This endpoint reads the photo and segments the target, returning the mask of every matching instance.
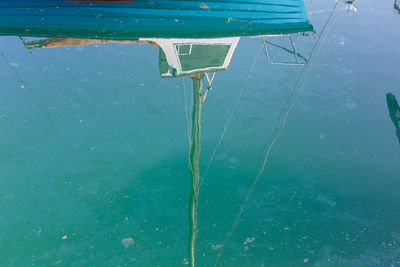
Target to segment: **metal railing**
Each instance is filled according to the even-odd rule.
[[[308,63],[308,59],[303,56],[299,53],[298,53],[296,48],[295,45],[294,40],[292,36],[289,36],[289,37],[291,44],[292,50],[280,45],[270,42],[266,40],[266,37],[262,37],[263,42],[266,56],[268,61],[270,64],[287,65],[292,65],[303,66],[307,64]],[[269,52],[268,45],[271,46],[278,48],[294,56],[295,62],[280,61],[276,61],[272,60]]]

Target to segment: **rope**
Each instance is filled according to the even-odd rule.
[[[309,61],[310,65],[309,70],[304,79],[298,90],[296,90],[301,79],[303,73],[305,72],[307,65],[303,67],[302,71],[299,76],[293,88],[291,93],[288,98],[285,105],[282,109],[280,114],[277,120],[276,125],[270,137],[271,141],[269,145],[264,145],[265,154],[263,162],[261,167],[254,179],[249,189],[238,210],[237,214],[232,222],[231,226],[226,234],[221,246],[217,254],[216,262],[215,262],[214,266],[217,266],[222,255],[224,248],[235,229],[247,203],[255,187],[262,175],[264,170],[272,148],[273,146],[279,138],[285,127],[287,122],[287,118],[294,105],[300,94],[304,89],[312,72],[312,66],[313,62],[310,62],[314,51],[315,50],[320,39],[332,17],[337,6],[336,4],[331,14],[325,24],[318,39],[310,52]],[[317,53],[320,51],[334,23],[334,20],[331,27],[328,32],[325,33],[324,42],[320,46]],[[292,101],[293,95],[295,100]],[[297,91],[296,96],[294,93]],[[281,125],[279,125],[281,120]]]
[[[200,187],[201,187],[204,181],[215,156],[217,150],[221,144],[227,130],[229,124],[237,108],[241,98],[244,90],[247,85],[249,79],[255,67],[257,60],[259,57],[261,53],[263,46],[261,46],[258,51],[253,60],[251,68],[240,89],[234,105],[233,108],[226,121],[222,132],[218,142],[214,149],[211,157],[208,163],[200,182]]]

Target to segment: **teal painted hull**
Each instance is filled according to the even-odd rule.
[[[127,3],[95,2],[78,2],[48,1],[1,1],[0,6],[0,35],[69,37],[115,39],[136,39],[140,37],[190,37],[194,38],[240,36],[249,36],[275,34],[287,34],[314,31],[308,20],[306,11],[302,0],[248,0],[228,1],[224,0],[206,1],[174,0],[161,0],[149,1],[139,0]]]

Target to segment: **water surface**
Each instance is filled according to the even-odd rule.
[[[190,154],[192,119],[193,79],[188,76],[168,79],[159,77],[159,48],[149,45],[112,43],[27,50],[17,36],[3,36],[0,40],[0,221],[0,266],[179,266],[191,263],[200,266],[400,266],[400,148],[385,96],[390,92],[400,100],[399,74],[400,52],[400,16],[389,0],[355,2],[357,11],[334,1],[305,3],[315,34],[294,37],[296,49],[309,60],[306,66],[271,64],[266,58],[262,38],[240,38],[227,70],[216,72],[210,91],[201,106],[201,139],[197,141],[199,158]],[[195,262],[190,260],[190,202],[193,165],[198,164],[197,236],[195,242]],[[271,60],[284,61],[293,60],[292,55],[270,45]],[[288,37],[271,37],[266,40],[291,48]],[[204,76],[202,85],[208,86]]]

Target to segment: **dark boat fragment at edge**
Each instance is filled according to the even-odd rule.
[[[392,93],[387,93],[386,96],[387,104],[389,112],[389,115],[395,127],[396,131],[396,135],[399,141],[399,145],[400,143],[400,107],[396,98]]]

